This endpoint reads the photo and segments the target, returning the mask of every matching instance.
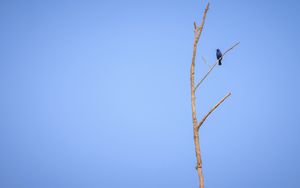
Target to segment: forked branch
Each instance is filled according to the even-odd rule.
[[[193,43],[197,45],[198,42],[202,32],[205,22],[207,13],[209,9],[209,2],[206,6],[202,19],[201,25],[199,28],[196,23],[197,22],[194,22],[195,36],[195,43]]]

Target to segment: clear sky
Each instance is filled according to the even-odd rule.
[[[193,40],[193,20],[200,20],[204,7],[204,0],[191,0],[63,1],[23,1],[1,0],[0,7],[0,187],[9,188],[178,188],[197,187],[198,183],[195,167],[196,161],[193,143],[189,77]],[[300,187],[300,120],[300,90],[299,86],[300,64],[298,59],[300,38],[300,2],[295,0],[277,1],[250,1],[229,0],[225,1],[212,1],[204,31],[200,42],[196,65],[196,81],[208,68],[200,59],[202,55],[212,64],[215,60],[215,48],[224,50],[239,40],[241,44],[225,57],[222,66],[216,68],[197,92],[197,106],[199,119],[230,90],[233,95],[220,106],[204,124],[200,132],[205,184],[207,188],[265,188]]]

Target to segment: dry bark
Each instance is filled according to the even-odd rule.
[[[204,181],[202,167],[202,162],[200,150],[198,124],[196,112],[195,99],[195,83],[194,79],[195,69],[195,61],[197,50],[197,45],[199,40],[205,23],[206,15],[208,11],[209,7],[209,3],[207,3],[205,11],[202,20],[201,26],[199,27],[197,26],[195,22],[194,23],[194,43],[192,61],[190,71],[191,92],[192,115],[193,123],[194,140],[196,156],[197,160],[197,170],[200,184],[199,186],[200,188],[204,188]]]
[[[192,113],[194,140],[197,163],[196,169],[197,169],[199,181],[199,188],[204,188],[204,182],[202,164],[200,145],[199,138],[199,129],[201,126],[212,112],[232,94],[230,92],[215,105],[203,118],[199,124],[197,119],[195,95],[196,90],[200,85],[206,78],[214,68],[217,64],[218,60],[216,62],[209,70],[206,74],[195,87],[195,62],[197,50],[197,46],[203,30],[205,23],[206,16],[209,9],[209,2],[206,6],[202,19],[201,25],[198,27],[195,21],[194,24],[194,41],[193,50],[192,61],[190,69],[190,75],[191,97],[191,103]],[[223,56],[220,58],[223,58],[227,52],[228,52],[240,43],[236,43],[236,44],[224,52]]]

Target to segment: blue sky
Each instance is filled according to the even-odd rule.
[[[1,0],[0,5],[0,150],[0,187],[9,188],[97,188],[111,188],[124,187],[133,188],[197,187],[198,182],[195,168],[195,157],[192,132],[192,122],[190,106],[189,69],[191,61],[193,38],[193,21],[200,20],[204,6],[204,1],[153,0],[149,1],[9,1]],[[237,41],[242,43],[224,58],[222,66],[216,68],[197,92],[197,106],[199,119],[230,90],[233,95],[220,106],[204,124],[200,132],[205,184],[207,188],[219,187],[232,188],[299,187],[300,164],[299,87],[300,63],[298,59],[300,36],[300,4],[297,0],[277,1],[245,1],[230,0],[226,1],[212,1],[204,31],[200,42],[196,65],[196,81],[208,68],[200,59],[202,55],[212,64],[215,60],[215,48],[225,50]]]

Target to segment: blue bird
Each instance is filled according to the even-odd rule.
[[[218,63],[220,65],[222,65],[221,60],[222,62],[222,53],[219,48],[218,50],[217,48],[216,53],[217,60],[219,60]]]

